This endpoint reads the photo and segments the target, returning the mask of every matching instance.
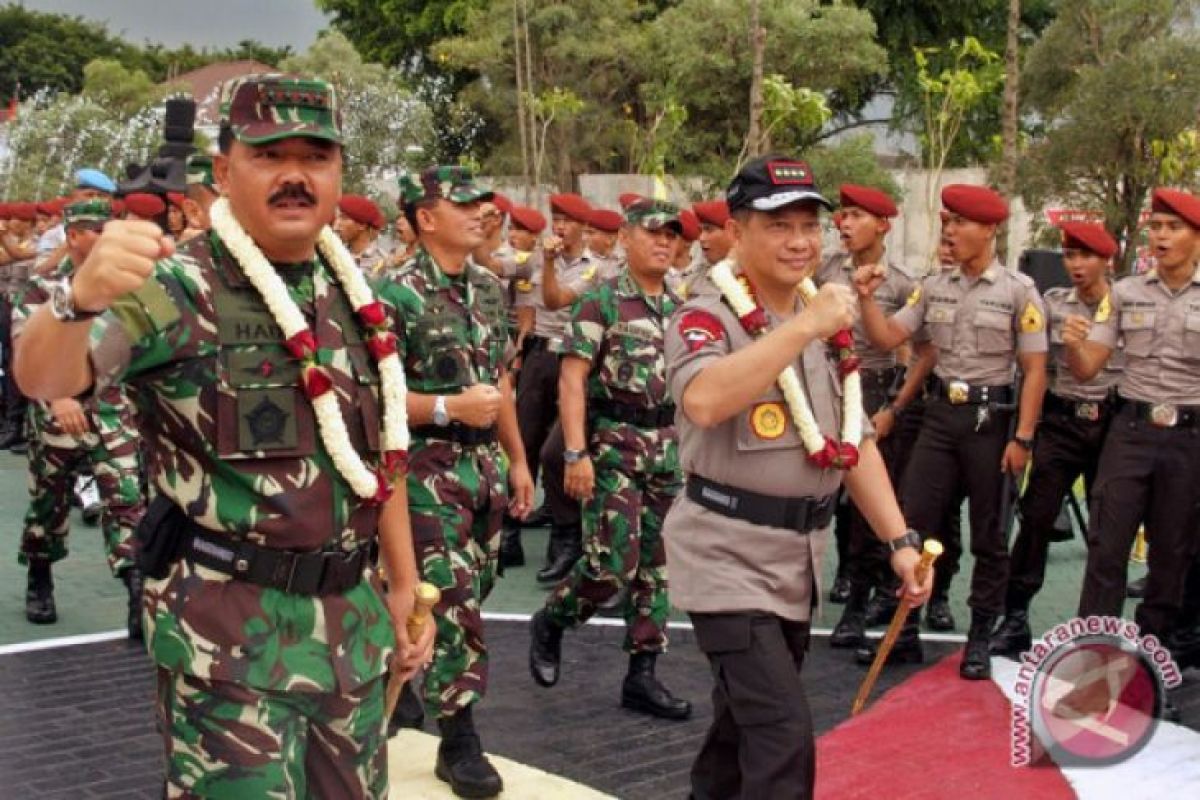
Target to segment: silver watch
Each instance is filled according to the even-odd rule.
[[[432,415],[432,419],[435,425],[444,427],[450,424],[450,418],[447,409],[447,399],[445,395],[440,395],[435,398]]]
[[[563,458],[564,464],[571,465],[579,462],[588,457],[588,452],[585,450],[564,449],[563,454]]]
[[[51,283],[49,290],[49,303],[51,312],[55,318],[61,322],[67,322],[87,320],[97,316],[102,312],[84,311],[79,310],[75,307],[72,286],[69,277],[65,277],[60,280]]]

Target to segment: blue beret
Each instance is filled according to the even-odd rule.
[[[116,192],[117,188],[115,184],[108,176],[96,169],[90,168],[85,168],[77,171],[75,177],[75,184],[77,188],[89,188],[111,194]]]

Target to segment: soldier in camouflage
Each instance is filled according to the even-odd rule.
[[[640,200],[627,207],[621,237],[627,256],[628,269],[587,291],[575,305],[565,341],[559,386],[560,412],[565,441],[565,491],[583,504],[584,552],[531,621],[530,669],[536,682],[547,687],[558,682],[563,629],[580,625],[625,587],[626,650],[632,655],[622,689],[622,706],[641,712],[678,721],[690,717],[691,704],[675,697],[654,677],[655,658],[667,648],[666,625],[669,607],[661,524],[682,484],[673,411],[667,388],[663,344],[664,329],[679,300],[663,283],[680,238],[679,210],[662,201]]]
[[[25,422],[27,402],[12,379],[11,337],[12,301],[24,288],[33,268],[37,253],[34,226],[37,216],[36,203],[14,203],[9,205],[4,219],[0,220],[0,314],[0,350],[2,354],[3,381],[2,386],[4,420],[0,426],[0,449],[7,448],[16,453],[24,453],[26,448]]]
[[[495,583],[502,517],[507,509],[516,518],[526,517],[532,504],[533,485],[519,433],[511,384],[505,369],[508,341],[502,287],[494,274],[468,257],[484,239],[480,206],[493,195],[475,184],[469,169],[439,165],[400,179],[403,212],[419,239],[413,258],[382,282],[379,293],[398,309],[396,331],[410,389],[408,411],[413,433],[408,488],[414,542],[422,578],[442,590],[434,610],[437,632],[433,663],[424,676],[425,707],[436,716],[442,738],[435,773],[462,797],[491,797],[503,790],[501,778],[483,754],[473,722],[473,707],[486,693],[489,666],[480,607]]]
[[[403,482],[382,458],[380,375],[366,344],[380,324],[364,304],[357,316],[336,276],[355,269],[316,251],[317,237],[333,215],[342,172],[340,115],[333,89],[323,82],[293,76],[255,75],[225,86],[216,170],[225,225],[178,250],[153,222],[111,221],[70,281],[58,284],[25,325],[16,362],[18,381],[33,397],[65,397],[124,381],[135,399],[156,497],[146,513],[139,557],[148,572],[144,595],[148,648],[158,670],[157,713],[165,750],[165,796],[380,798],[388,794],[382,678],[392,654],[394,675],[409,677],[431,653],[432,625],[413,643],[404,629],[417,579]],[[315,409],[300,381],[317,368],[292,353],[315,350],[336,411],[318,427]],[[289,326],[298,313],[315,347],[297,348],[273,310],[290,306]],[[249,275],[273,274],[284,284],[269,306]],[[369,498],[347,458],[378,475],[378,490]],[[372,564],[376,543],[391,580],[386,599]]]
[[[134,559],[134,530],[144,511],[140,456],[132,415],[120,386],[113,386],[81,403],[73,397],[29,404],[29,424],[32,432],[29,471],[30,505],[25,517],[18,561],[29,566],[25,616],[35,624],[51,624],[57,620],[51,564],[66,556],[70,506],[75,476],[89,464],[93,468],[103,504],[101,522],[109,568],[125,583],[129,594],[128,630],[131,639],[142,639],[141,606],[141,576]],[[67,235],[67,253],[58,266],[54,277],[61,279],[71,275],[75,264],[85,260],[105,224],[111,217],[111,207],[106,200],[89,200],[68,205],[64,213]],[[16,338],[29,314],[48,299],[44,281],[36,278],[14,304],[13,331]]]

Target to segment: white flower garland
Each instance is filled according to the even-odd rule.
[[[385,500],[390,488],[388,473],[403,463],[409,443],[406,408],[406,389],[404,373],[394,347],[394,336],[379,323],[369,324],[380,350],[372,349],[380,372],[383,413],[384,468],[374,470],[364,462],[353,447],[331,383],[315,363],[315,341],[304,317],[279,275],[235,218],[225,198],[219,198],[209,211],[212,227],[241,267],[248,280],[258,291],[285,336],[290,349],[305,362],[301,382],[312,402],[322,440],[336,468],[359,497],[380,501]],[[332,230],[326,225],[319,235],[318,246],[344,290],[356,315],[377,304],[369,286],[348,250]],[[302,348],[303,356],[293,347],[297,343],[312,343]]]
[[[787,403],[801,440],[810,456],[816,458],[826,451],[829,440],[821,431],[810,404],[794,367],[788,366],[780,374],[777,381]],[[747,320],[762,311],[750,294],[735,276],[731,262],[726,258],[710,269],[710,280],[716,286],[745,327]],[[857,448],[862,439],[862,400],[861,377],[855,366],[843,378],[843,420],[840,444]],[[798,287],[802,298],[807,302],[816,294],[816,286],[806,277]]]

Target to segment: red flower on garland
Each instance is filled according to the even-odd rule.
[[[380,327],[386,324],[387,320],[387,314],[383,304],[378,301],[374,301],[360,307],[357,311],[358,316],[367,326],[374,327]]]
[[[374,335],[367,339],[366,343],[367,347],[377,362],[381,361],[388,356],[397,353],[397,338],[393,332],[382,332]]]
[[[752,336],[756,336],[767,328],[768,324],[768,319],[764,310],[761,306],[756,306],[754,310],[739,318],[739,321],[745,331]]]
[[[855,467],[859,461],[859,452],[857,447],[847,442],[841,442],[838,446],[839,453],[838,460],[838,466],[842,469],[850,469]]]
[[[332,389],[332,381],[325,369],[315,365],[307,365],[302,368],[301,377],[301,383],[306,395],[310,400],[314,400]]]
[[[408,453],[404,450],[388,450],[383,454],[382,463],[382,467],[385,472],[394,479],[407,472],[408,464]]]
[[[295,358],[302,360],[314,358],[317,350],[317,343],[315,337],[311,329],[305,328],[286,340],[284,344]]]
[[[377,487],[375,495],[367,501],[369,504],[381,505],[387,502],[393,492],[393,488],[391,482],[388,477],[382,469],[377,469],[375,474],[377,479]]]
[[[853,336],[850,330],[846,329],[842,329],[835,334],[830,340],[831,344],[840,350],[853,350],[854,344]]]
[[[860,368],[861,360],[858,356],[852,355],[838,359],[838,368],[839,376],[843,379]]]
[[[824,447],[820,451],[808,455],[808,460],[816,466],[822,469],[836,468],[841,469],[851,469],[859,463],[859,453],[857,447],[847,442],[838,442],[826,435]]]

